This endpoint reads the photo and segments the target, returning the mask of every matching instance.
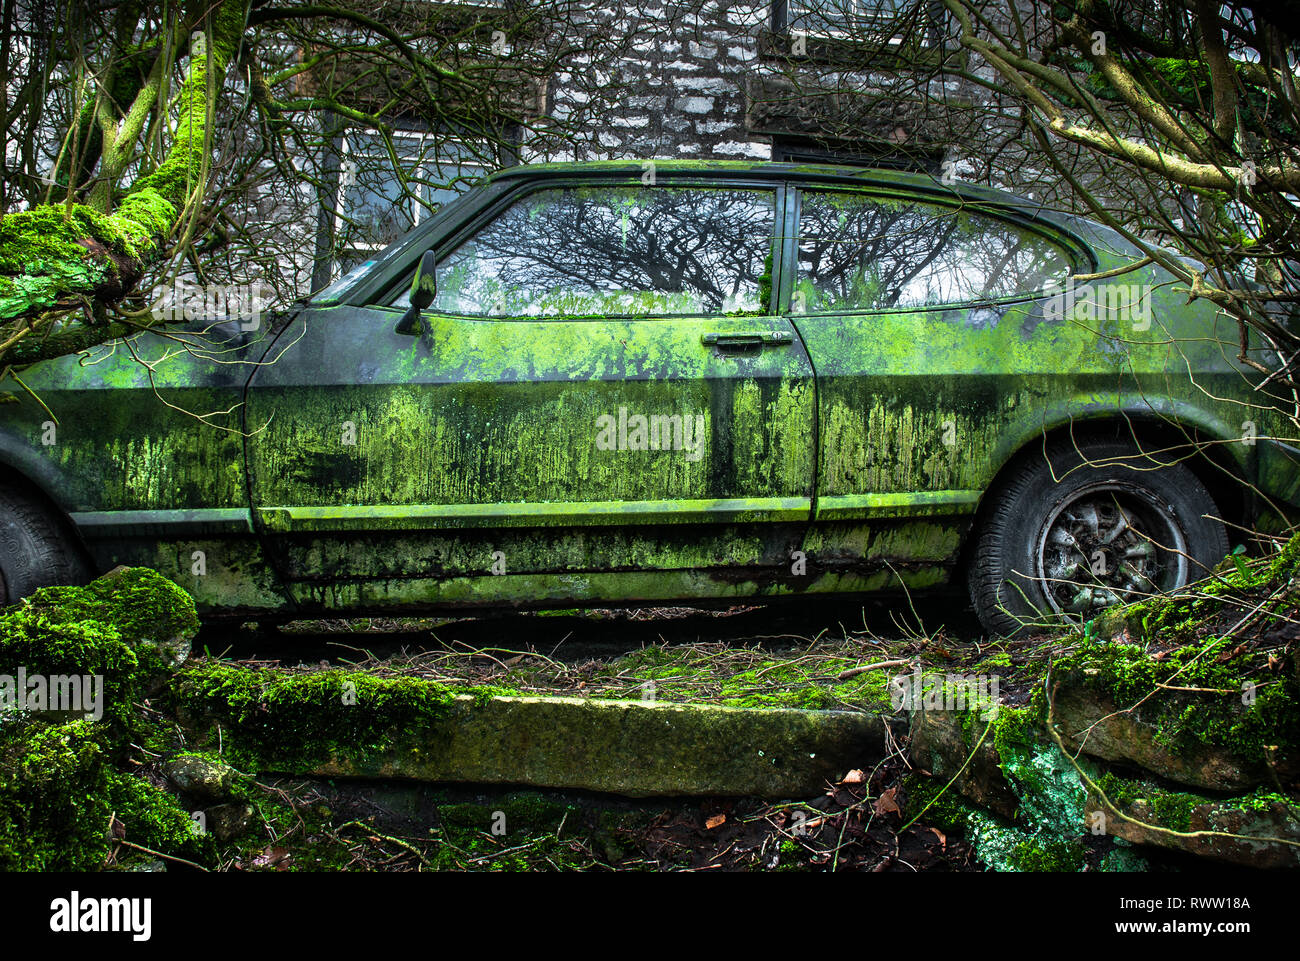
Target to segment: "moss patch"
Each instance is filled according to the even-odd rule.
[[[239,732],[238,745],[233,748],[236,763],[256,767],[262,758],[274,756],[281,763],[304,769],[320,764],[340,753],[363,755],[388,748],[395,732],[414,729],[445,716],[458,690],[416,678],[380,678],[360,671],[332,670],[297,672],[253,669],[206,661],[183,669],[175,676],[172,704],[178,714],[226,726]],[[476,689],[479,697],[501,692],[491,689]]]
[[[104,716],[122,736],[131,728],[132,705],[143,697],[149,679],[167,671],[173,642],[185,646],[197,631],[198,623],[192,600],[169,580],[148,569],[129,569],[80,587],[45,587],[0,614],[0,673],[14,675],[20,667],[30,675],[99,675],[103,677]]]
[[[0,870],[82,871],[103,868],[115,851],[117,864],[126,865],[151,860],[153,855],[115,843],[120,839],[177,858],[212,864],[213,849],[210,842],[192,832],[190,815],[171,794],[114,767],[114,747],[107,742],[105,727],[83,719],[62,724],[8,724],[0,738]]]

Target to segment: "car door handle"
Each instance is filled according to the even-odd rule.
[[[707,332],[702,334],[701,341],[707,346],[716,346],[723,349],[740,347],[789,345],[794,337],[790,331],[777,331],[743,331]]]

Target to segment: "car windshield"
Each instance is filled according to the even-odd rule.
[[[344,292],[353,286],[369,273],[378,263],[378,259],[371,259],[357,265],[311,296],[311,301],[315,303],[333,302],[338,300]]]

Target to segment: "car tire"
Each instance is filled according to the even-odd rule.
[[[0,488],[0,604],[12,604],[43,586],[85,583],[89,576],[89,566],[55,515],[35,496],[10,488]]]
[[[1056,443],[1023,459],[998,490],[984,515],[969,570],[969,592],[982,625],[992,634],[1012,636],[1043,627],[1085,622],[1107,606],[1178,588],[1207,574],[1228,552],[1227,532],[1210,493],[1187,466],[1140,454],[1131,442],[1100,441]]]

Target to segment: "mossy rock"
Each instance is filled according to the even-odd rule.
[[[1089,818],[1101,818],[1107,832],[1130,843],[1168,849],[1238,866],[1268,869],[1294,869],[1300,866],[1300,804],[1294,799],[1261,789],[1242,797],[1223,799],[1169,789],[1147,780],[1133,780],[1105,774],[1096,783],[1124,817],[1115,816],[1097,793],[1090,791],[1087,806]]]
[[[1155,660],[1138,644],[1090,642],[1054,666],[1056,689],[1053,711],[1061,734],[1074,749],[1101,760],[1129,762],[1178,783],[1213,791],[1239,791],[1300,774],[1300,693],[1293,676],[1271,670],[1265,662],[1244,657],[1226,659],[1210,645],[1192,645]],[[1221,642],[1222,653],[1230,653],[1233,645]]]
[[[173,786],[183,794],[202,802],[215,802],[229,797],[234,779],[234,772],[229,766],[198,755],[181,755],[167,762],[163,767],[164,773]]]
[[[120,568],[83,587],[46,587],[0,613],[0,674],[14,679],[21,668],[28,677],[102,677],[103,714],[123,734],[131,719],[132,705],[159,686],[176,664],[187,656],[199,624],[192,599],[175,584],[150,569]],[[7,695],[26,694],[1,688]]]
[[[1224,791],[1247,789],[1269,781],[1269,773],[1265,764],[1246,757],[1230,749],[1209,744],[1193,742],[1185,745],[1162,743],[1159,722],[1146,720],[1148,714],[1158,716],[1169,708],[1164,702],[1153,706],[1155,710],[1121,712],[1116,702],[1104,693],[1083,685],[1074,685],[1066,678],[1059,690],[1054,705],[1055,717],[1064,742],[1072,749],[1101,760],[1131,763],[1169,780],[1201,789]],[[1176,710],[1187,710],[1192,697],[1186,697]]]
[[[82,720],[59,724],[36,722],[6,725],[0,740],[0,871],[96,870],[105,866],[117,839],[183,859],[211,863],[215,855],[211,843],[193,832],[190,815],[172,795],[135,776],[118,771],[114,765],[114,748],[105,725]],[[120,848],[119,863],[123,866],[153,859],[136,848]]]
[[[198,634],[199,622],[194,602],[186,592],[170,580],[147,568],[118,567],[83,587],[48,587],[39,589],[19,605],[6,611],[6,620],[12,611],[22,622],[55,625],[83,622],[98,623],[115,630],[120,637],[134,646],[144,646],[155,649],[166,666],[176,666],[188,657],[192,640]]]
[[[178,712],[197,745],[215,744],[217,729],[236,768],[322,777],[406,778],[438,783],[510,784],[591,790],[637,797],[661,795],[799,796],[819,793],[846,771],[880,759],[884,752],[884,721],[869,713],[728,707],[619,700],[519,696],[489,688],[455,688],[416,678],[378,678],[360,671],[329,670],[303,673],[244,669],[210,662],[181,670],[173,693]]]
[[[1014,818],[1021,802],[1001,768],[993,738],[988,736],[976,751],[975,745],[987,721],[978,719],[974,721],[958,712],[919,710],[911,714],[911,761],[942,782],[957,776],[951,789],[975,804],[1009,820]]]
[[[905,816],[908,820],[919,815],[921,823],[932,824],[960,834],[972,843],[977,859],[989,870],[999,872],[1078,872],[1084,865],[1085,847],[1078,836],[1064,836],[1027,824],[1022,820],[990,812],[984,807],[967,800],[952,788],[943,792],[944,779],[914,774],[905,780]]]
[[[123,770],[131,742],[147,733],[134,708],[187,652],[199,625],[192,600],[179,587],[151,570],[120,568],[84,587],[46,587],[0,613],[0,675],[41,675],[53,687],[53,676],[102,676],[102,719],[67,718],[64,712],[26,711],[0,716],[0,870],[92,870],[106,865],[114,851],[121,866],[137,864],[144,856],[141,847],[186,860],[212,862],[213,845],[194,833],[190,816],[173,795]]]

